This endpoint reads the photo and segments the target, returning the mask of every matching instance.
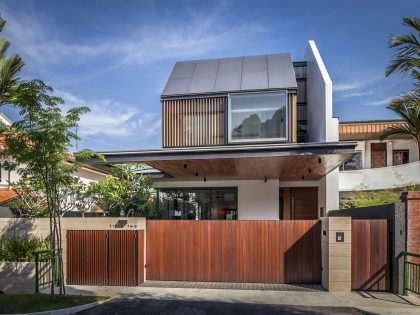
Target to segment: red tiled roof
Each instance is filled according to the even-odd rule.
[[[11,190],[6,188],[4,189],[0,189],[0,204],[2,204],[9,201],[14,199],[18,196],[16,192],[13,190]]]

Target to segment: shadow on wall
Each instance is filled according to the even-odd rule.
[[[35,293],[35,262],[0,262],[0,289],[5,293]]]
[[[35,290],[35,262],[18,262],[0,261],[0,290],[6,293],[33,293]],[[36,230],[34,230],[34,220],[28,219],[0,218],[0,238],[7,238],[16,234],[23,236],[30,235],[36,235]]]
[[[320,284],[322,280],[322,273],[321,266],[322,262],[321,245],[321,222],[319,221],[305,233],[296,240],[284,254],[284,267],[285,283],[294,284]],[[287,243],[291,242],[288,238]],[[290,233],[286,236],[289,237]]]

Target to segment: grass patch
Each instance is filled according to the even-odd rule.
[[[107,297],[95,296],[90,296],[68,295],[60,297],[56,296],[51,301],[50,295],[46,294],[0,294],[0,313],[24,313],[45,311],[68,308],[71,307],[90,303],[107,299]]]

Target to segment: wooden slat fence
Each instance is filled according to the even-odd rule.
[[[357,290],[368,290],[383,291],[390,290],[390,263],[388,220],[352,220],[352,289]]]
[[[67,284],[92,285],[107,285],[107,231],[78,231],[69,230],[67,233]]]
[[[122,231],[118,230],[100,231],[76,230],[67,230],[67,284],[88,285],[132,286],[142,283],[144,279],[144,232],[131,230]]]
[[[289,283],[310,283],[317,284],[321,283],[321,228],[320,221],[316,220],[286,221],[170,221],[163,220],[159,221],[147,220],[147,280],[216,281],[224,282]]]

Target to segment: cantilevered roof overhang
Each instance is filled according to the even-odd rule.
[[[336,168],[351,157],[355,152],[356,142],[341,143],[337,142],[330,143],[275,144],[247,145],[185,148],[133,151],[122,151],[100,152],[105,156],[106,162],[96,158],[92,159],[86,162],[98,167],[115,164],[143,162],[167,175],[166,177],[176,180],[227,180],[273,179],[285,180],[318,180]]]

